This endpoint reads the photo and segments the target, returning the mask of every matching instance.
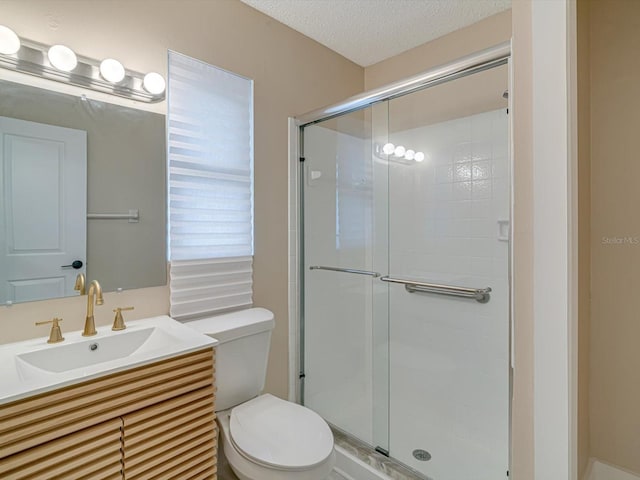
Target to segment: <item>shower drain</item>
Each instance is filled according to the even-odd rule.
[[[420,461],[427,461],[431,459],[431,454],[425,450],[419,449],[414,449],[412,453],[414,457],[415,458]]]

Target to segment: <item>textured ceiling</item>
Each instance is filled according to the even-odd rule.
[[[252,7],[304,34],[362,66],[368,66],[512,7],[511,0],[240,0]]]

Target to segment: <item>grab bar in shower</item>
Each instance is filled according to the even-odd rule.
[[[312,270],[324,270],[340,272],[371,276],[376,278],[381,276],[381,274],[377,272],[363,270],[343,268],[326,266],[310,266],[309,269]]]
[[[471,288],[456,286],[428,283],[411,280],[400,279],[387,276],[384,276],[379,279],[386,282],[401,284],[405,285],[405,289],[410,293],[414,293],[419,292],[453,296],[474,299],[481,303],[489,302],[491,289],[490,287],[482,288]]]

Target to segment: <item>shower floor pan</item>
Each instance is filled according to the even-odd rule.
[[[424,475],[389,457],[382,455],[366,444],[330,424],[334,436],[336,453],[336,471],[348,480],[433,480]]]

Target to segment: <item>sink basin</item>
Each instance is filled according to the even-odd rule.
[[[47,344],[45,338],[31,340],[4,345],[0,345],[0,404],[105,375],[216,345],[217,341],[194,330],[166,316],[128,322],[127,329],[114,332],[108,327],[99,327],[97,335],[90,337],[82,337],[80,332],[65,332],[65,341],[54,345]]]
[[[17,358],[30,365],[49,372],[63,372],[84,367],[127,357],[135,353],[144,346],[153,349],[159,349],[163,347],[169,347],[171,342],[174,338],[155,326],[138,330],[125,331],[119,335],[108,336],[101,338],[93,338],[67,345],[61,345],[55,349],[43,349],[17,355]]]

